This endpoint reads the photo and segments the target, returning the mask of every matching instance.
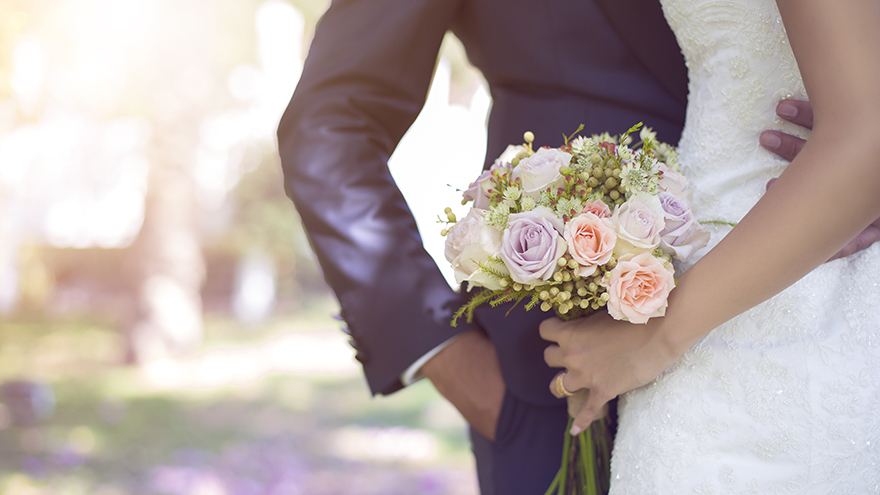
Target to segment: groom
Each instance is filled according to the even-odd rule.
[[[510,307],[478,309],[474,324],[450,328],[451,315],[463,302],[463,296],[451,290],[421,243],[415,223],[388,170],[387,160],[423,105],[444,33],[451,29],[464,44],[471,62],[483,72],[492,94],[486,166],[510,143],[520,143],[524,130],[532,130],[547,146],[584,123],[584,133],[621,132],[639,121],[655,129],[660,140],[677,143],[683,123],[687,94],[687,78],[683,60],[656,1],[612,0],[335,0],[318,26],[300,82],[280,124],[278,135],[287,192],[297,207],[327,281],[335,293],[373,394],[391,394],[424,373],[470,422],[482,494],[542,494],[558,468],[567,417],[565,403],[547,393],[547,385],[556,372],[545,365],[538,325],[547,315]],[[800,142],[777,132],[762,137],[784,155],[794,153]],[[443,152],[442,145],[425,153]]]

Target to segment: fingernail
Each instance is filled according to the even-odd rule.
[[[778,105],[776,110],[778,115],[789,118],[795,118],[798,114],[798,107],[789,103],[783,102]]]
[[[572,436],[576,436],[584,430],[580,427],[575,425],[570,429],[570,435]]]
[[[772,149],[776,149],[780,147],[782,143],[781,138],[774,133],[766,132],[761,134],[759,140],[762,146]]]

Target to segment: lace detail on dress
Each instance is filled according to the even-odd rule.
[[[680,0],[662,3],[667,19],[678,37],[690,74],[690,99],[685,130],[680,145],[688,154],[688,161],[682,163],[695,188],[694,208],[701,213],[700,220],[720,220],[738,222],[763,193],[767,180],[780,174],[786,163],[758,146],[757,135],[764,129],[775,128],[806,137],[804,130],[775,117],[775,104],[783,97],[806,98],[806,94],[775,3],[762,0],[734,1],[700,0]],[[716,237],[721,236],[728,230],[720,228]]]
[[[880,493],[880,245],[820,267],[783,292],[713,330],[651,384],[622,396],[620,424],[612,462],[612,494],[775,494]],[[663,9],[684,53],[690,76],[687,121],[679,147],[680,159],[694,189],[693,211],[700,220],[739,221],[763,195],[767,181],[781,173],[786,163],[758,146],[759,132],[770,127],[797,134],[800,130],[775,116],[775,104],[784,97],[806,98],[804,87],[774,0],[663,0]],[[729,227],[712,227],[711,249],[729,231]]]

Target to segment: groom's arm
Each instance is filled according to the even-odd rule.
[[[419,112],[425,99],[441,42],[460,2],[445,0],[335,0],[319,24],[300,82],[279,126],[278,137],[287,193],[296,205],[327,282],[336,295],[373,394],[390,394],[402,387],[400,376],[419,358],[457,334],[464,333],[422,367],[440,392],[452,402],[478,431],[491,439],[504,388],[492,343],[475,327],[450,328],[451,315],[464,302],[460,295],[452,291],[423,246],[411,214],[388,169],[386,161]]]
[[[793,160],[799,153],[805,144],[806,140],[775,130],[767,130],[760,135],[760,143],[766,149],[789,161]],[[777,105],[776,112],[778,116],[795,124],[812,130],[813,122],[813,112],[811,104],[807,101],[791,100],[783,100]],[[869,247],[876,242],[880,241],[880,218],[878,218],[829,260],[830,261],[840,258],[846,257]]]
[[[389,157],[424,105],[442,39],[458,8],[458,2],[443,0],[335,0],[320,21],[299,84],[280,123],[278,137],[286,190],[295,204],[327,282],[336,295],[373,394],[390,394],[401,387],[400,374],[419,357],[462,330],[449,327],[453,312],[462,304],[461,296],[452,290],[424,248],[414,220],[386,165]]]

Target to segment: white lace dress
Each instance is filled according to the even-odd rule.
[[[855,255],[823,265],[784,292],[713,330],[653,383],[624,395],[621,401],[621,417],[612,460],[612,494],[855,494],[880,493],[880,245]],[[769,179],[779,175],[786,164],[758,146],[758,136],[764,128],[798,131],[774,116],[775,102],[784,97],[807,97],[774,0],[663,0],[664,10],[686,57],[690,76],[690,102],[680,147],[681,161],[695,191],[694,210],[700,220],[739,221],[761,196]],[[716,227],[709,247],[714,246],[730,229]],[[834,198],[816,198],[832,207]],[[761,273],[754,273],[754,284],[761,284]]]

